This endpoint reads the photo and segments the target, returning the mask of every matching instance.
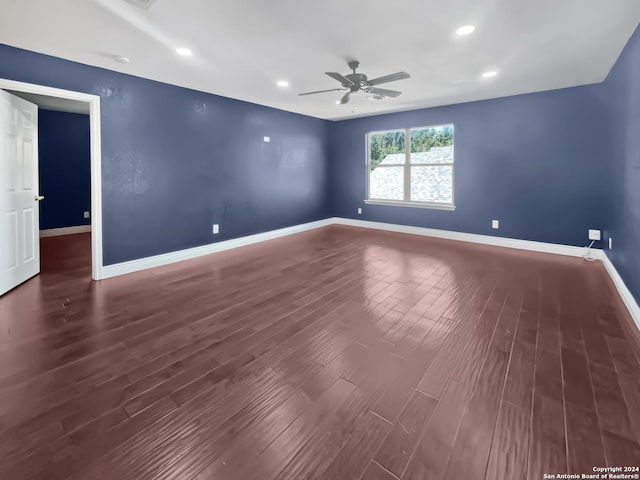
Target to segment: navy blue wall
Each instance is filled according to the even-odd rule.
[[[311,221],[331,215],[573,245],[585,245],[587,228],[603,228],[615,239],[611,258],[637,297],[640,284],[640,262],[634,248],[640,237],[638,131],[640,127],[640,43],[637,32],[606,83],[602,84],[337,122],[328,122],[239,101],[164,84],[0,45],[0,77],[101,95],[103,172],[104,260],[106,265]],[[455,183],[456,212],[365,205],[365,135],[367,131],[441,124],[455,124]],[[211,224],[221,223],[221,235],[212,236]],[[490,220],[500,219],[500,230],[490,229]],[[355,215],[358,207],[365,209],[362,216]],[[271,143],[263,143],[264,135],[271,137]]]
[[[608,132],[610,128],[608,102],[602,85],[587,86],[512,97],[335,122],[330,127],[330,177],[332,210],[338,216],[384,222],[579,246],[587,244],[587,228],[604,228],[610,211],[609,194],[611,171],[607,160],[610,156]],[[455,127],[455,211],[372,205],[363,204],[366,194],[366,133],[370,131],[445,124],[453,123]],[[500,219],[500,230],[491,229],[491,219]],[[357,215],[357,207],[363,207],[363,215]]]
[[[103,241],[105,265],[178,250],[324,218],[330,215],[326,202],[326,121],[139,78],[6,46],[0,44],[0,77],[99,95],[101,99],[103,214]],[[214,223],[220,223],[221,233],[214,237],[211,230]],[[271,143],[263,143],[263,136],[271,136]]]
[[[614,175],[614,183],[611,192],[613,199],[613,210],[608,234],[613,238],[613,250],[605,250],[637,301],[640,302],[640,127],[640,28],[632,37],[604,84],[609,95],[612,112],[612,154],[607,159],[607,163],[611,164]]]
[[[40,229],[57,228],[90,224],[91,220],[83,217],[83,211],[90,211],[91,202],[90,147],[89,115],[44,110],[40,109],[38,113],[38,130],[39,176],[40,194],[45,196],[45,201],[40,203]]]

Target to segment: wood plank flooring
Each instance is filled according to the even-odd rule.
[[[101,282],[90,281],[90,240],[88,234],[42,239],[42,274],[0,298],[0,479],[283,480],[287,479],[538,480],[546,473],[591,473],[594,466],[640,465],[640,343],[638,334],[599,262],[347,227],[335,226]]]

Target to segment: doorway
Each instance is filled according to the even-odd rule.
[[[101,140],[100,117],[100,97],[93,95],[3,79],[0,79],[0,89],[47,109],[55,109],[65,111],[74,111],[78,113],[88,113],[89,117],[91,188],[91,205],[90,209],[91,227],[91,277],[95,280],[103,279],[102,234],[102,204],[101,181]],[[38,198],[40,194],[36,192],[34,199]],[[34,243],[39,250],[39,242]],[[39,273],[39,265],[36,273]],[[3,248],[7,248],[6,244]]]

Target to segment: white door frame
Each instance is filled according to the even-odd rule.
[[[97,280],[103,279],[102,217],[101,146],[101,131],[100,100],[99,96],[61,89],[16,81],[0,78],[0,89],[36,94],[84,102],[89,104],[90,116],[91,187],[91,221],[92,263],[92,279]]]

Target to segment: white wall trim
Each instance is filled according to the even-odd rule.
[[[462,241],[487,245],[568,256],[579,257],[585,255],[585,247],[580,247],[475,234],[401,225],[344,218],[334,217],[326,219],[211,244],[188,249],[106,266],[102,268],[102,278],[108,278],[191,259],[219,252],[332,225],[342,225],[411,234],[458,241]],[[640,329],[640,308],[612,263],[602,250],[594,249],[595,257],[601,261],[613,282],[637,327]]]
[[[636,326],[640,329],[640,308],[638,304],[622,278],[613,264],[604,251],[602,251],[599,257],[604,267],[611,278],[614,285],[628,310]]]
[[[412,234],[468,242],[571,256],[582,256],[585,252],[585,248],[497,237],[417,227],[333,217],[327,219],[219,242],[197,247],[105,266],[102,272],[104,278],[108,278],[211,254],[256,243],[335,224]]]
[[[333,219],[326,219],[257,234],[219,242],[183,250],[130,261],[106,266],[103,267],[103,278],[108,278],[177,262],[257,243],[310,230],[328,226],[333,223]]]
[[[335,217],[333,223],[343,225],[404,233],[461,241],[477,243],[502,247],[578,257],[585,255],[585,248],[540,242],[457,232],[368,221]],[[602,249],[592,249],[595,257],[601,261],[605,269],[611,278],[618,292],[638,329],[640,330],[640,307],[610,260]]]
[[[65,227],[50,229],[46,229],[40,230],[40,238],[68,235],[91,232],[91,225],[81,225],[79,226]]]
[[[451,231],[386,223],[367,221],[337,217],[333,219],[335,224],[404,233],[439,238],[452,240],[469,242],[517,249],[541,252],[562,255],[578,257],[585,254],[585,248],[581,247],[507,238]]]
[[[61,89],[0,78],[0,89],[10,90],[78,101],[88,103],[90,112],[90,141],[91,163],[91,195],[92,243],[92,279],[97,280],[103,278],[102,213],[101,160],[101,129],[100,100],[99,96]]]

